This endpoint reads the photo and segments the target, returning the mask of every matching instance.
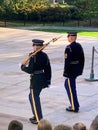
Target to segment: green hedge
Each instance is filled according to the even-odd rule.
[[[1,10],[1,14],[3,15],[0,15],[0,18],[8,20],[10,19],[11,20],[25,20],[35,22],[64,22],[71,19],[75,20],[82,19],[83,19],[83,16],[79,15],[79,13],[77,9],[78,8],[72,7],[67,7],[63,8],[59,7],[44,7],[42,8],[36,8],[32,9],[29,11],[25,9],[18,9],[17,12],[13,11],[14,10],[8,11],[6,12]]]

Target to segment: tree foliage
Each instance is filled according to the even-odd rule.
[[[98,6],[98,0],[58,0],[59,3],[64,1],[64,3],[66,3],[64,7],[62,8],[59,4],[53,7],[49,6],[51,5],[49,4],[53,2],[53,0],[0,0],[0,18],[5,19],[12,19],[25,20],[40,21],[47,22],[51,22],[60,21],[65,22],[65,21],[70,19],[75,20],[81,20],[85,19],[89,20],[94,19],[98,19],[98,9],[97,4]]]
[[[86,19],[98,18],[98,0],[65,0],[65,1],[67,4],[75,6],[79,11],[80,15],[84,15],[82,16]]]

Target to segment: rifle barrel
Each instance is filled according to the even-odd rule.
[[[47,43],[45,44],[40,48],[36,51],[34,52],[30,55],[24,60],[22,61],[22,65],[26,65],[28,61],[29,61],[31,57],[35,55],[40,51],[44,49],[44,48],[50,44],[50,42],[54,42],[58,40],[58,39],[62,37],[61,35],[60,37],[56,38],[54,38]]]

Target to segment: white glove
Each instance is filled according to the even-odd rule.
[[[21,63],[19,63],[19,67],[21,67]]]

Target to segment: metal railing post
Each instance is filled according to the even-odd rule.
[[[85,80],[90,81],[98,81],[98,78],[94,78],[94,51],[95,49],[93,45],[92,52],[92,59],[91,70],[90,77],[85,79]]]

